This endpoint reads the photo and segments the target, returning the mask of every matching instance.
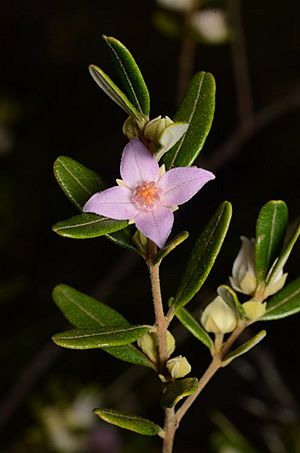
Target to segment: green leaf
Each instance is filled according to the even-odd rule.
[[[231,220],[232,208],[230,202],[224,201],[218,208],[216,212],[204,229],[197,241],[188,262],[180,285],[174,300],[173,304],[178,308],[182,307],[188,303],[200,289],[210,272],[218,255],[225,237]]]
[[[239,301],[237,295],[233,289],[226,285],[222,285],[218,287],[217,291],[219,295],[230,308],[240,317],[245,317],[245,311],[242,305]]]
[[[73,204],[80,210],[91,196],[95,193],[103,189],[103,184],[98,174],[92,170],[89,169],[71,158],[64,156],[59,156],[54,163],[54,174],[59,184],[63,191]]]
[[[140,70],[134,58],[127,48],[118,40],[112,37],[103,36],[104,39],[108,46],[112,56],[114,64],[122,83],[123,88],[130,101],[140,113],[142,113],[148,116],[150,111],[150,99],[148,90]]]
[[[132,225],[130,225],[125,228],[114,233],[108,234],[106,234],[106,237],[112,241],[114,243],[128,250],[135,252],[139,254],[139,252],[132,241]]]
[[[173,239],[166,244],[162,249],[160,249],[153,259],[153,264],[157,264],[159,262],[173,250],[184,241],[188,238],[189,234],[186,230],[178,235]]]
[[[89,71],[94,80],[103,91],[120,107],[129,115],[133,116],[137,119],[141,119],[143,117],[126,96],[117,86],[104,71],[95,65],[89,65]]]
[[[267,301],[267,308],[264,316],[259,320],[266,321],[280,319],[298,313],[300,310],[300,276],[297,279],[290,283],[280,291]]]
[[[197,388],[198,384],[198,379],[192,377],[190,378],[186,378],[181,380],[177,380],[166,384],[161,400],[161,406],[163,409],[170,408],[174,406],[183,398],[195,392]]]
[[[70,218],[66,220],[59,222],[52,227],[53,231],[62,236],[65,237],[77,239],[82,239],[93,238],[108,234],[122,229],[126,227],[128,223],[126,220],[115,220],[100,216],[96,214],[85,213]]]
[[[185,308],[181,308],[176,311],[176,316],[188,331],[193,335],[207,347],[212,351],[214,347],[214,344],[211,338],[208,334],[202,327],[198,321]]]
[[[52,338],[55,344],[65,348],[82,350],[85,349],[101,348],[105,347],[125,345],[132,343],[149,331],[150,327],[146,326],[132,326],[128,327],[120,326],[112,326],[108,327],[105,327],[94,329],[87,328],[83,329],[75,329],[55,334]]]
[[[174,147],[163,156],[162,160],[167,169],[180,166],[191,166],[202,149],[212,124],[215,106],[215,80],[211,73],[199,72],[192,79],[178,111],[175,116],[174,121],[188,123],[189,126],[184,136],[178,141]]]
[[[267,273],[277,256],[279,255],[288,223],[288,210],[286,204],[280,200],[277,201],[271,200],[262,207],[259,213],[256,226],[256,273],[258,281],[261,282],[265,280]]]
[[[98,329],[98,327],[103,327],[119,325],[120,326],[130,326],[130,323],[119,313],[115,310],[101,302],[65,284],[58,284],[53,291],[53,299],[68,321],[75,327],[80,329],[85,328]],[[155,365],[149,360],[147,356],[134,346],[130,345],[103,348],[104,351],[119,359],[133,364],[151,367],[155,369]]]
[[[94,413],[98,416],[103,420],[109,423],[128,430],[141,434],[151,436],[159,435],[162,431],[161,427],[150,420],[123,412],[111,409],[104,408],[100,409],[94,409]]]
[[[257,345],[266,335],[266,331],[262,330],[256,335],[248,341],[231,352],[225,358],[222,363],[222,367],[224,367],[228,365],[231,361],[247,352]]]
[[[292,234],[283,250],[280,255],[278,259],[275,263],[268,276],[267,279],[268,282],[272,282],[272,279],[276,276],[277,272],[283,269],[283,268],[287,261],[291,253],[293,248],[299,237],[300,233],[300,223],[299,223]]]

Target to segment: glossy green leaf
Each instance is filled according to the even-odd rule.
[[[258,344],[266,335],[266,331],[262,330],[256,335],[248,341],[231,352],[226,356],[222,363],[223,367],[227,366],[231,361],[242,355],[246,353]]]
[[[264,281],[268,271],[276,258],[280,253],[284,237],[288,223],[288,210],[286,204],[280,200],[271,200],[262,207],[259,213],[256,226],[256,273],[258,281]]]
[[[54,163],[54,174],[59,184],[63,191],[73,204],[80,210],[91,196],[95,193],[103,189],[103,184],[98,174],[92,170],[87,168],[78,162],[66,156],[59,156]]]
[[[245,311],[242,305],[239,301],[237,295],[233,289],[226,285],[222,285],[218,287],[217,291],[219,295],[230,308],[240,317],[244,317],[245,315]]]
[[[276,275],[278,271],[283,268],[289,257],[291,253],[293,248],[297,241],[300,235],[300,223],[299,223],[292,234],[291,235],[281,253],[278,259],[275,263],[268,276],[267,279],[268,282],[272,282],[272,279],[277,276]]]
[[[85,213],[70,218],[66,220],[59,222],[52,227],[54,232],[64,237],[72,238],[77,239],[84,239],[93,238],[108,234],[122,229],[126,227],[128,223],[126,220],[115,220],[100,216],[96,214]]]
[[[149,115],[150,109],[150,99],[148,90],[140,70],[134,58],[127,48],[118,40],[112,37],[103,36],[104,39],[111,53],[115,68],[121,80],[123,88],[128,98],[138,111],[146,115]]]
[[[89,71],[94,80],[103,91],[120,107],[129,115],[131,115],[140,120],[143,116],[135,107],[129,100],[126,96],[117,86],[104,71],[95,65],[89,65]]]
[[[94,409],[94,413],[98,416],[103,420],[109,423],[128,430],[141,434],[151,436],[159,435],[162,431],[161,427],[153,422],[147,419],[124,412],[119,411],[111,409],[104,408]]]
[[[267,307],[266,311],[264,315],[260,320],[266,321],[280,319],[298,313],[300,310],[300,277],[299,277],[287,285],[283,289],[273,296],[267,301]]]
[[[111,241],[117,245],[126,249],[134,252],[139,253],[139,252],[137,248],[134,244],[132,240],[132,225],[130,225],[125,228],[114,233],[108,234],[106,234],[106,237],[111,240]]]
[[[202,149],[212,124],[215,106],[215,80],[211,73],[199,72],[192,79],[178,111],[175,116],[174,121],[179,122],[184,122],[189,124],[187,131],[183,137],[178,141],[174,147],[163,156],[162,160],[167,169],[180,166],[191,166]]]
[[[65,284],[58,284],[53,291],[53,299],[68,321],[75,327],[80,329],[85,328],[97,329],[101,327],[113,326],[117,325],[126,327],[131,325],[120,313],[92,297],[85,294]],[[121,360],[134,364],[155,368],[154,364],[151,362],[145,354],[133,345],[129,344],[124,346],[110,347],[101,348],[106,352]]]
[[[224,201],[219,207],[209,222],[205,227],[202,233],[196,243],[189,259],[178,290],[173,303],[178,308],[182,307],[188,303],[200,289],[210,272],[218,255],[225,237],[231,220],[232,208],[230,202]]]
[[[195,392],[197,388],[198,384],[198,379],[191,377],[192,378],[187,378],[179,380],[174,381],[166,384],[161,400],[161,406],[163,409],[170,408],[174,406],[183,398]]]
[[[170,241],[161,249],[159,251],[155,256],[152,263],[156,264],[159,262],[172,251],[179,245],[188,238],[189,234],[186,230],[178,235],[173,239]]]
[[[214,347],[214,344],[211,338],[208,334],[202,327],[200,324],[189,311],[184,308],[181,308],[176,311],[176,316],[188,331],[201,342],[212,351]]]
[[[79,329],[75,329],[55,334],[52,338],[55,344],[65,348],[82,350],[83,349],[89,349],[125,345],[132,343],[149,331],[149,326],[132,326],[128,327],[120,326],[110,326],[94,329],[89,328]]]

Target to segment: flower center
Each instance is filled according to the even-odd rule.
[[[160,199],[160,194],[161,190],[156,186],[155,182],[151,181],[152,182],[145,182],[140,185],[136,187],[133,193],[132,200],[136,206],[140,209],[151,210],[155,208]]]

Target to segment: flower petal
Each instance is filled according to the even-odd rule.
[[[157,182],[159,174],[159,166],[157,161],[146,147],[142,143],[139,139],[135,138],[130,141],[124,148],[122,156],[120,170],[121,176],[125,183],[132,189],[143,182],[147,182],[152,181]]]
[[[161,204],[165,206],[179,205],[184,203],[194,196],[207,182],[215,178],[214,174],[206,170],[195,167],[177,167],[166,172],[158,183],[158,187],[162,189]]]
[[[152,211],[140,211],[135,220],[136,228],[148,238],[152,240],[158,247],[162,248],[171,232],[174,220],[173,212],[169,209],[164,207],[160,207]]]
[[[116,186],[95,194],[88,200],[83,209],[84,212],[90,212],[110,218],[118,220],[133,219],[138,211],[131,201],[132,191],[124,187]]]

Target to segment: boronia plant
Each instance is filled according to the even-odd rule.
[[[279,319],[295,314],[300,310],[300,277],[286,284],[287,276],[284,267],[300,234],[300,225],[287,237],[288,210],[284,201],[269,201],[261,209],[257,217],[255,239],[242,238],[242,246],[234,263],[228,284],[222,284],[217,288],[215,297],[202,312],[199,320],[186,307],[205,282],[216,260],[230,224],[232,209],[230,202],[224,201],[201,232],[182,271],[182,277],[176,293],[168,296],[168,303],[162,300],[159,272],[161,261],[189,236],[186,231],[175,237],[171,236],[175,210],[194,196],[201,197],[198,193],[209,182],[213,184],[214,174],[192,165],[202,149],[213,120],[215,101],[215,82],[211,73],[199,72],[193,78],[173,120],[167,117],[150,118],[150,99],[148,90],[140,70],[128,49],[115,38],[103,36],[112,58],[122,89],[101,69],[94,65],[90,65],[90,73],[100,87],[127,115],[122,131],[129,140],[121,155],[120,178],[115,187],[105,188],[97,173],[68,157],[60,156],[54,163],[55,177],[66,195],[79,211],[77,215],[54,225],[53,230],[64,237],[82,239],[104,236],[114,243],[139,255],[145,262],[149,271],[155,320],[155,325],[133,325],[120,313],[99,301],[65,284],[60,284],[54,288],[53,299],[73,327],[73,329],[53,335],[53,341],[62,348],[81,349],[99,348],[120,360],[153,369],[153,378],[161,381],[161,407],[164,411],[164,422],[162,426],[139,415],[125,413],[113,408],[96,408],[94,413],[103,420],[119,427],[144,435],[161,437],[164,453],[172,453],[175,433],[188,410],[215,373],[252,348],[265,337],[267,331],[261,330],[245,343],[235,347],[235,342],[244,330],[254,323]],[[200,377],[194,377],[189,358],[176,354],[176,341],[170,330],[175,317],[211,354],[211,363]]]

